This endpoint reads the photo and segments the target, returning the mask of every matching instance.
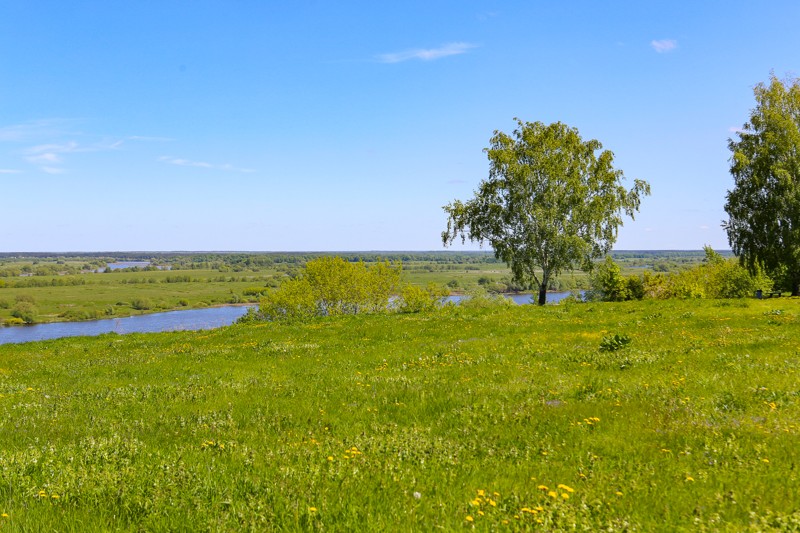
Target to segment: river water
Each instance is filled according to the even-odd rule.
[[[120,334],[132,333],[211,329],[231,324],[247,312],[247,306],[225,306],[199,309],[174,311],[110,319],[87,321],[46,323],[27,326],[0,327],[0,344],[29,342],[75,336],[92,336],[112,332]]]
[[[0,344],[20,343],[76,336],[93,336],[111,332],[120,334],[212,329],[232,324],[240,317],[246,313],[249,306],[224,306],[210,308],[174,311],[126,317],[88,321],[46,323],[27,326],[0,327]],[[525,294],[505,295],[517,304],[532,304],[537,295]],[[571,294],[570,292],[549,292],[547,296],[547,303],[557,303]],[[445,301],[460,302],[463,296],[454,295],[446,297]]]

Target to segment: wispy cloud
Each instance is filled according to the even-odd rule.
[[[384,63],[397,63],[412,60],[430,61],[450,56],[463,54],[472,49],[477,47],[477,45],[461,42],[455,42],[446,44],[438,48],[426,49],[415,49],[392,53],[381,54],[376,57],[378,61]]]
[[[671,51],[677,48],[678,44],[676,40],[670,39],[663,39],[661,40],[652,40],[650,43],[651,47],[658,53],[666,53]]]
[[[17,174],[21,173],[21,171],[13,169],[0,169],[0,174]]]
[[[255,171],[252,169],[237,167],[230,164],[213,164],[205,162],[191,160],[169,156],[161,156],[159,161],[169,164],[180,166],[182,166],[227,171],[232,172],[251,173]]]
[[[122,145],[122,141],[106,142],[100,142],[87,145],[83,145],[73,141],[68,142],[44,144],[33,146],[24,151],[24,158],[30,163],[39,166],[42,171],[52,174],[63,173],[64,169],[54,165],[61,165],[64,161],[64,154],[107,151],[117,149]]]
[[[36,120],[0,127],[0,142],[30,142],[45,138],[51,138],[74,132],[69,131],[74,121],[59,119],[44,119],[42,120]]]

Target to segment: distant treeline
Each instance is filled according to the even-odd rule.
[[[376,263],[381,261],[402,262],[406,270],[456,270],[479,264],[503,264],[489,251],[447,251],[418,252],[406,251],[371,252],[129,252],[31,253],[0,253],[0,277],[71,275],[104,270],[109,263],[132,261],[149,261],[149,267],[136,267],[122,270],[131,271],[155,270],[168,267],[172,270],[217,270],[221,272],[259,271],[269,269],[288,272],[318,258],[325,257],[339,257],[348,262]],[[702,261],[705,253],[701,250],[628,250],[612,252],[612,257],[623,265],[666,271]],[[729,250],[718,252],[724,257],[733,257]]]

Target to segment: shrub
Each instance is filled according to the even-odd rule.
[[[415,313],[433,310],[439,305],[441,301],[448,293],[448,291],[434,284],[430,284],[424,289],[418,286],[408,284],[404,286],[401,291],[397,308],[401,313]]]
[[[26,324],[33,324],[36,320],[37,309],[34,305],[27,301],[19,301],[11,312],[12,317],[18,318]]]
[[[477,288],[468,292],[465,297],[460,303],[460,307],[465,308],[501,308],[513,305],[513,301],[499,294],[492,294],[481,288]]]
[[[270,320],[294,320],[310,318],[312,316],[329,316],[367,312],[384,312],[388,309],[389,297],[398,289],[401,270],[401,266],[386,262],[379,262],[368,268],[363,262],[351,263],[339,257],[322,257],[308,262],[303,270],[297,272],[296,276],[284,282],[280,287],[265,294],[260,303],[260,314]]]
[[[136,298],[131,301],[131,307],[136,310],[148,310],[152,308],[152,302],[145,298]]]

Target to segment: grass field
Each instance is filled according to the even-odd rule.
[[[435,314],[366,316],[320,319],[304,325],[238,325],[213,331],[79,338],[0,347],[0,531],[182,530],[187,531],[373,531],[492,530],[800,531],[800,324],[797,299],[758,301],[656,301],[483,309],[452,308]]]

